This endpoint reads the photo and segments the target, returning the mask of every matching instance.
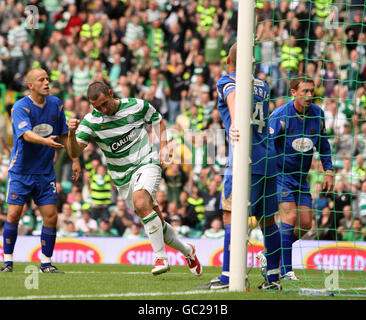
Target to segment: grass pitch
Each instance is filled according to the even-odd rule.
[[[151,275],[151,266],[131,265],[83,264],[56,264],[56,266],[66,274],[41,274],[31,271],[38,271],[39,265],[30,263],[15,263],[13,273],[0,273],[0,300],[184,300],[189,301],[198,300],[315,300],[366,299],[366,283],[365,272],[339,271],[338,276],[339,290],[334,290],[334,296],[307,296],[299,295],[299,288],[324,289],[325,280],[330,274],[320,270],[295,270],[301,281],[282,281],[283,290],[279,292],[263,292],[256,288],[263,280],[258,269],[249,269],[249,292],[244,292],[197,290],[197,287],[205,284],[221,273],[221,267],[204,267],[202,276],[197,277],[190,273],[187,267],[172,266],[170,272],[157,276]]]

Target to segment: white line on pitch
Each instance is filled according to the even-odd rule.
[[[211,290],[193,290],[195,291],[172,292],[160,292],[138,293],[121,293],[99,294],[90,294],[68,295],[40,295],[13,297],[0,297],[0,300],[26,300],[47,299],[74,299],[81,298],[79,299],[88,298],[102,298],[125,297],[131,297],[150,296],[173,295],[181,295],[204,294],[210,294],[215,293]]]
[[[87,272],[79,271],[65,271],[65,274],[104,274],[147,274],[151,275],[151,272],[119,272],[115,271],[113,272],[105,271],[85,271]],[[166,274],[184,275],[185,273],[183,272],[169,272]],[[190,273],[186,273],[188,275],[193,275]]]

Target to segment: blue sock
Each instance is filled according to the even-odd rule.
[[[266,227],[262,230],[264,237],[264,244],[266,251],[265,255],[267,260],[267,278],[268,282],[279,281],[279,269],[281,253],[281,238],[279,230],[277,224],[273,224],[273,225]]]
[[[41,240],[42,252],[45,256],[51,258],[52,256],[55,243],[56,239],[56,228],[53,228],[42,226],[41,236]],[[49,263],[41,263],[42,267],[49,265],[51,264]]]
[[[223,260],[222,273],[220,277],[220,281],[226,284],[230,283],[229,282],[230,258],[230,246],[231,228],[231,224],[226,224],[228,225],[225,225],[224,247],[223,254]]]
[[[14,224],[7,221],[5,221],[3,235],[3,244],[4,254],[13,254],[14,248],[16,242],[18,231],[18,224]],[[14,262],[10,261],[3,261],[6,263],[11,264]]]
[[[281,275],[283,275],[290,271],[292,271],[292,245],[296,240],[296,238],[294,234],[294,226],[285,223],[281,223],[280,231],[281,235]]]

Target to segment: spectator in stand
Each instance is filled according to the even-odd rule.
[[[36,226],[36,216],[35,218],[34,210],[31,209],[33,208],[29,206],[27,202],[25,204],[22,211],[21,216],[19,223],[19,227],[18,234],[21,235],[32,235],[33,232]]]
[[[191,228],[195,228],[198,222],[197,213],[194,206],[188,202],[189,194],[186,190],[182,190],[179,195],[180,205],[177,212],[180,216],[182,220],[182,225],[187,225]]]
[[[353,225],[354,217],[352,210],[350,205],[345,205],[343,209],[343,218],[341,218],[339,222],[339,226],[337,228],[338,235],[341,235],[342,238],[345,233],[346,232],[351,231]]]
[[[91,179],[90,184],[92,201],[91,216],[94,220],[103,219],[109,219],[109,213],[108,208],[111,204],[112,194],[112,184],[111,177],[107,169],[103,164],[99,164],[94,172],[91,173],[90,178]]]
[[[361,125],[361,129],[360,131],[354,138],[354,142],[357,152],[363,156],[363,158],[366,158],[366,122],[365,122]]]
[[[225,231],[223,228],[223,224],[221,218],[215,218],[211,221],[210,226],[210,228],[206,229],[203,234],[201,238],[206,239],[223,239],[225,235]]]
[[[364,158],[362,154],[358,154],[355,159],[355,164],[352,168],[352,172],[354,172],[356,173],[354,174],[359,176],[359,180],[362,181],[366,179],[366,166],[364,163]]]
[[[40,211],[39,208],[35,207],[35,205],[32,205],[34,212],[35,219],[34,223],[34,227],[32,231],[32,235],[37,236],[41,235],[43,222],[42,216]]]
[[[78,35],[81,30],[82,24],[83,26],[83,22],[82,18],[78,15],[78,9],[76,5],[74,4],[69,4],[66,11],[61,15],[62,14],[59,14],[55,16],[55,20],[57,21],[55,25],[56,30],[60,30],[64,36],[74,38]]]
[[[217,189],[217,184],[215,180],[211,179],[208,186],[208,192],[200,191],[199,192],[200,196],[204,199],[204,204],[205,208],[204,215],[204,220],[205,222],[202,228],[202,232],[212,227],[211,224],[213,220],[217,218],[221,219],[220,204],[220,199],[221,195],[219,191]]]
[[[187,198],[187,202],[193,206],[197,214],[197,217],[201,227],[203,226],[205,216],[204,213],[205,212],[204,199],[200,196],[198,187],[195,185],[193,185],[191,193],[188,199]]]
[[[333,61],[326,61],[325,64],[325,69],[322,69],[321,71],[323,78],[323,84],[325,88],[325,97],[330,97],[334,89],[334,88],[338,81],[338,73],[335,65]]]
[[[344,233],[342,236],[342,240],[345,241],[350,241],[354,242],[359,241],[365,241],[365,232],[364,225],[361,220],[362,219],[356,218],[353,220],[352,229],[353,230]]]
[[[176,215],[171,216],[170,221],[170,222],[172,226],[180,237],[189,237],[190,235],[190,230],[189,226],[185,225],[182,224],[182,220],[180,216],[176,214]]]
[[[79,57],[77,61],[77,66],[74,68],[72,76],[72,87],[74,96],[78,98],[79,101],[81,97],[82,96],[86,96],[86,91],[90,82],[91,78],[90,70],[88,64],[85,60],[84,58]]]
[[[10,72],[14,77],[13,79],[17,85],[16,89],[23,89],[23,78],[26,72],[26,63],[23,51],[30,42],[29,36],[24,26],[20,24],[18,18],[14,18],[10,20],[10,29],[7,35],[8,47],[10,51]]]
[[[358,172],[353,170],[352,169],[352,160],[351,156],[345,155],[343,157],[343,169],[341,169],[339,173],[336,177],[335,181],[342,181],[345,185],[345,189],[355,194],[357,193],[356,190],[360,188],[361,184],[360,183],[360,177]]]
[[[72,238],[79,237],[80,235],[80,233],[76,231],[75,225],[74,222],[67,220],[62,227],[57,230],[57,238]]]
[[[113,237],[119,235],[115,233],[114,234],[112,227],[111,229],[111,224],[109,220],[107,219],[102,219],[99,224],[99,228],[95,231],[90,234],[90,236],[99,237]]]
[[[109,18],[109,19],[114,20],[124,16],[126,8],[124,2],[117,0],[110,0],[106,5],[106,9],[105,11]]]
[[[322,213],[317,223],[318,227],[319,235],[319,240],[336,240],[336,232],[334,220],[334,214],[329,207],[330,206],[327,206],[323,208]]]
[[[358,205],[361,222],[362,221],[365,225],[366,221],[366,180],[362,182],[361,186],[360,193],[358,196]]]
[[[96,231],[97,231],[98,227],[97,221],[91,218],[91,214],[89,210],[84,210],[83,209],[81,217],[77,220],[75,227],[77,232],[78,230],[82,235],[87,236],[92,233]]]
[[[179,62],[176,66],[172,66],[172,69],[167,69],[166,74],[166,78],[170,89],[170,93],[168,99],[168,122],[174,123],[179,114],[181,114],[182,91],[187,90],[188,88],[188,81],[187,77],[184,72],[185,72],[185,68],[183,63]]]
[[[172,218],[172,217],[178,214],[178,204],[175,202],[169,202],[167,206],[166,211],[168,215],[165,219],[169,224]]]
[[[123,238],[132,239],[146,238],[146,236],[144,232],[140,223],[132,223],[131,227],[126,229],[126,230],[123,235]]]
[[[57,229],[66,229],[65,226],[66,222],[72,222],[74,225],[75,227],[77,220],[77,219],[76,215],[73,215],[73,212],[70,204],[68,203],[64,203],[62,207],[62,211],[63,212],[59,213],[57,221]]]
[[[343,216],[343,208],[347,205],[351,205],[352,199],[352,195],[350,194],[350,190],[346,189],[346,185],[343,181],[339,181],[335,183],[334,192],[332,196],[331,194],[331,199],[333,199],[334,203],[334,210],[335,212],[337,225],[339,225],[339,221]]]
[[[124,233],[127,228],[131,228],[131,226],[134,221],[133,217],[127,208],[124,200],[118,200],[116,206],[117,207],[112,207],[110,211],[110,217],[109,219],[111,226],[117,230],[119,236],[123,236]]]
[[[162,176],[165,181],[167,185],[167,190],[168,202],[175,202],[180,203],[179,196],[185,185],[188,180],[187,174],[183,170],[181,166],[177,163],[172,163],[167,167],[163,168],[162,172]]]

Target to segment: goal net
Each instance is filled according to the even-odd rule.
[[[301,75],[309,82],[314,82],[314,97],[312,102],[321,108],[323,112],[320,130],[300,124],[306,122],[311,123],[317,115],[297,110],[283,122],[282,139],[285,157],[279,176],[285,181],[282,188],[277,191],[281,201],[296,201],[296,227],[299,231],[299,239],[292,244],[292,268],[299,280],[289,280],[281,281],[284,291],[293,290],[321,295],[328,292],[340,295],[366,295],[366,142],[366,6],[363,1],[353,0],[273,1],[257,0],[256,17],[255,71],[257,77],[266,80],[270,88],[270,109],[273,111],[294,100],[294,92],[291,88],[291,81]],[[260,247],[252,229],[248,248],[249,264],[258,267],[260,262],[254,258]],[[305,142],[314,141],[314,135],[319,135],[318,140],[329,141],[331,155],[324,154],[324,147]],[[294,213],[285,205],[276,215],[276,221],[280,225],[286,215]],[[327,175],[332,175],[334,182],[334,190],[327,193],[325,181],[330,181]],[[332,172],[324,170],[324,161],[329,155],[333,168]],[[307,168],[306,159],[310,149],[314,150],[310,168]],[[300,161],[294,164],[285,156],[293,156],[295,152]],[[314,214],[310,220],[306,208],[309,204]],[[293,150],[286,149],[291,140]],[[305,199],[310,192],[310,205]],[[304,186],[309,185],[309,192]],[[307,94],[304,90],[304,100]]]

